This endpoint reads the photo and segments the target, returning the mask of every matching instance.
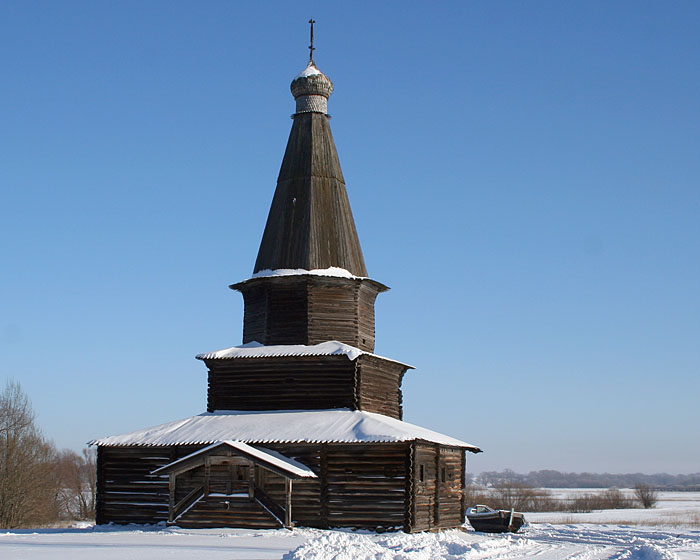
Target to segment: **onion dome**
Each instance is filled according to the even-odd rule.
[[[324,74],[318,69],[313,60],[311,60],[305,69],[296,76],[293,80],[290,87],[293,95],[296,101],[296,114],[312,112],[327,114],[327,102],[334,89],[333,83],[328,76]]]

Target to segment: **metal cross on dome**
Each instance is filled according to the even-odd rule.
[[[312,64],[314,62],[313,57],[313,52],[315,49],[313,45],[314,41],[314,28],[315,20],[311,19],[309,20],[310,28],[310,44],[309,48],[310,52],[310,57],[309,59]]]

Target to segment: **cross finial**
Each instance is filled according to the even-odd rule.
[[[315,20],[311,19],[309,20],[310,28],[310,44],[309,48],[310,52],[310,56],[309,60],[311,64],[312,63],[314,62],[313,57],[313,52],[315,49],[313,45],[314,41],[314,28]]]

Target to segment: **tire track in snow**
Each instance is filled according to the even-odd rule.
[[[695,557],[700,558],[700,533],[694,532],[684,534],[665,529],[611,525],[560,525],[538,524],[527,529],[527,536],[541,542],[558,542],[579,543],[589,546],[599,546],[610,551],[609,555],[603,557],[612,560],[674,560],[680,557],[675,553],[691,554],[690,558]]]

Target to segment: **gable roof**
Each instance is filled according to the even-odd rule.
[[[481,451],[477,446],[425,428],[376,413],[343,409],[327,410],[287,411],[218,411],[199,415],[124,434],[95,439],[87,444],[103,446],[157,446],[209,444],[230,440],[252,444],[279,443],[357,443],[423,441],[461,448],[477,453]]]
[[[316,478],[317,476],[311,469],[299,462],[273,450],[260,449],[239,441],[225,440],[208,446],[157,469],[152,473],[177,471],[179,467],[185,467],[199,458],[203,460],[205,456],[210,454],[219,448],[229,448],[237,454],[245,457],[275,472],[293,478]]]

